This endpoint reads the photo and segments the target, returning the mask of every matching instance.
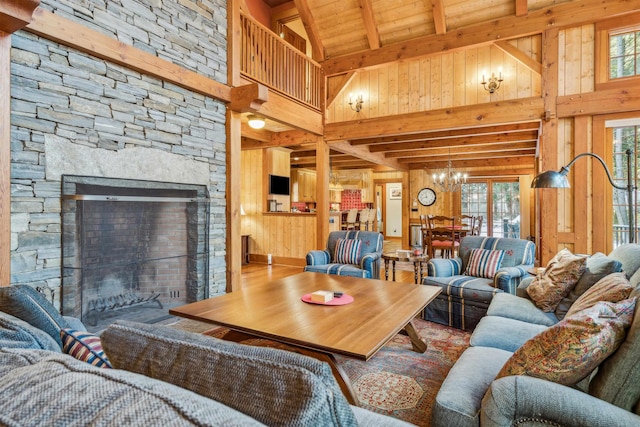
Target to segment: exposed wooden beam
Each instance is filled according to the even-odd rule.
[[[380,38],[375,19],[371,2],[371,0],[358,0],[359,6],[361,10],[368,41],[370,49],[377,49],[381,46],[380,42]]]
[[[297,9],[313,50],[313,58],[317,61],[323,61],[325,58],[325,50],[319,35],[319,31],[306,0],[293,0]]]
[[[249,149],[281,147],[286,147],[290,148],[297,145],[311,145],[315,147],[317,136],[311,133],[298,130],[279,132],[272,132],[264,129],[258,130],[253,129],[248,126],[243,124],[242,133],[243,138],[242,145],[243,150]],[[306,150],[307,154],[315,156],[315,149],[313,150]]]
[[[0,286],[9,286],[11,282],[11,215],[11,74],[10,70],[11,64],[11,33],[0,32],[0,249]]]
[[[341,141],[339,142],[333,142],[330,144],[330,148],[343,153],[350,154],[354,156],[370,162],[390,167],[399,170],[407,170],[406,166],[402,165],[394,159],[388,159],[382,154],[372,153],[365,147],[357,147],[351,146],[347,141]]]
[[[269,95],[269,91],[267,87],[258,83],[253,83],[231,88],[231,101],[228,105],[228,108],[237,112],[254,112],[259,110],[263,103],[268,101]]]
[[[419,141],[417,142],[388,144],[374,145],[369,148],[371,152],[384,152],[391,155],[393,151],[402,150],[413,150],[433,148],[454,147],[468,147],[474,145],[496,143],[510,143],[526,141],[537,141],[538,135],[537,131],[527,131],[523,132],[499,134],[483,135],[467,137],[460,137]]]
[[[394,115],[376,118],[327,124],[325,128],[325,139],[329,141],[339,141],[362,138],[369,138],[377,136],[387,136],[423,132],[431,130],[502,124],[512,122],[528,122],[541,119],[543,110],[543,102],[541,98],[536,97],[514,100],[510,100],[467,106],[398,115]]]
[[[472,46],[478,46],[498,41],[540,33],[549,28],[560,28],[579,25],[637,11],[637,3],[625,0],[582,0],[557,4],[531,12],[524,16],[511,16],[494,20],[489,25],[485,22],[464,27],[452,32],[427,36],[384,46],[374,51],[365,51],[331,58],[322,62],[323,72],[328,76],[382,65],[388,63],[456,51]]]
[[[265,129],[254,129],[246,123],[242,123],[242,149],[245,149],[244,143],[245,139],[248,141],[258,141],[262,144],[266,142],[266,143],[271,144],[271,139],[274,133]],[[249,143],[247,148],[257,148],[259,147],[251,147]],[[261,146],[258,148],[264,148],[264,146]]]
[[[354,72],[349,72],[339,76],[334,76],[327,79],[327,96],[326,105],[329,106],[331,105],[337,96],[342,90],[352,80],[356,73]]]
[[[528,13],[528,0],[515,0],[516,17],[517,16],[526,16]]]
[[[31,21],[32,15],[40,3],[40,0],[2,0],[0,3],[0,31],[9,34],[13,33],[25,27]]]
[[[527,168],[531,169],[535,160],[533,156],[521,156],[519,157],[513,157],[506,159],[498,159],[494,158],[486,159],[461,160],[461,161],[452,160],[452,167],[457,168],[481,168],[490,167],[509,166],[514,167],[517,165],[521,165]],[[431,169],[439,169],[447,167],[448,163],[446,160],[442,162],[418,162],[407,164],[410,169],[420,169],[424,168]]]
[[[432,10],[435,28],[437,35],[441,35],[445,34],[447,30],[446,27],[446,18],[444,8],[443,0],[432,0],[431,2],[432,6]]]
[[[534,171],[533,167],[523,165],[522,167],[511,169],[496,169],[492,167],[485,170],[479,169],[472,169],[474,170],[467,169],[470,175],[469,179],[472,180],[476,178],[481,178],[485,177],[496,178],[505,176],[522,175],[534,175]]]
[[[321,113],[294,102],[292,102],[286,97],[274,91],[269,91],[269,100],[262,105],[259,111],[260,115],[284,124],[293,128],[303,130],[318,135],[322,135],[323,131],[323,118]]]
[[[11,238],[11,34],[23,28],[31,21],[32,15],[40,3],[40,0],[1,0],[0,5],[0,249],[0,286],[9,286],[11,282],[11,249],[12,245]]]
[[[486,126],[480,126],[469,128],[452,129],[441,131],[435,131],[405,135],[397,135],[388,137],[353,139],[349,141],[352,145],[364,145],[379,144],[397,142],[404,142],[419,141],[427,139],[432,139],[462,136],[470,137],[474,136],[525,131],[530,130],[538,130],[540,126],[539,121],[531,121],[533,122],[515,123],[502,125]]]
[[[608,89],[582,94],[559,96],[557,98],[557,117],[562,118],[585,115],[589,115],[615,113],[640,110],[640,86],[637,82],[629,81],[628,86],[623,89]]]
[[[471,146],[444,148],[425,149],[421,150],[401,151],[386,153],[386,157],[391,158],[414,158],[427,156],[444,155],[456,155],[460,153],[487,153],[501,151],[512,151],[525,149],[530,150],[536,150],[536,144],[535,140],[530,142],[507,143],[493,144],[484,144]]]
[[[456,161],[469,160],[500,159],[509,159],[515,157],[530,156],[532,157],[531,161],[533,162],[535,154],[535,149],[531,149],[527,150],[516,150],[512,151],[508,150],[502,150],[497,152],[475,153],[463,153],[459,152],[454,155],[456,160]],[[414,164],[421,161],[425,163],[425,165],[436,164],[447,164],[449,157],[445,152],[443,155],[431,157],[411,157],[398,159],[399,162],[405,164]]]
[[[530,70],[540,75],[542,71],[542,64],[534,59],[530,57],[513,45],[507,41],[499,41],[494,43],[494,45]]]
[[[99,58],[124,66],[129,69],[164,80],[204,95],[229,103],[232,99],[230,87],[162,59],[145,51],[123,43],[116,39],[101,33],[88,27],[38,7],[34,13],[32,22],[24,29],[40,36]]]

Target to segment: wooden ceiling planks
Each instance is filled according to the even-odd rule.
[[[325,117],[324,134],[331,147],[331,158],[353,167],[374,167],[380,159],[395,162],[402,167],[415,168],[433,167],[443,162],[444,152],[453,151],[461,167],[534,170],[533,154],[538,147],[540,120],[542,116],[541,88],[542,75],[540,30],[549,25],[564,27],[590,21],[595,16],[625,14],[632,8],[625,0],[613,0],[605,5],[598,0],[432,0],[294,0],[306,28],[313,28],[314,36],[326,55],[321,58],[324,72],[329,78],[327,87],[328,99],[338,106]],[[488,96],[479,84],[481,70],[489,73],[501,65],[508,78],[498,93]],[[343,98],[367,85],[365,110],[359,114],[351,111]],[[316,151],[293,144],[290,148],[307,151],[299,156],[299,161],[313,168]],[[444,69],[450,69],[454,86],[444,86]],[[386,64],[394,64],[398,78],[384,70]],[[287,140],[277,140],[273,135],[269,143],[283,147]],[[408,92],[391,93],[396,86]],[[455,118],[447,112],[455,106]],[[443,74],[434,75],[439,65]],[[416,104],[417,110],[405,107]],[[442,56],[445,51],[454,56]],[[441,86],[440,93],[432,93]],[[379,95],[381,102],[373,101]]]

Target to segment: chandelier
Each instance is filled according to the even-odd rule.
[[[459,190],[462,184],[466,183],[468,177],[468,173],[462,173],[453,169],[451,160],[449,157],[446,169],[432,175],[433,184],[443,192],[455,192]]]

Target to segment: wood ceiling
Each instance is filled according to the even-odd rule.
[[[411,52],[428,48],[444,51],[491,43],[496,28],[507,28],[513,18],[522,17],[541,19],[547,8],[569,7],[583,0],[332,0],[294,0],[271,9],[275,12],[288,7],[296,7],[307,33],[307,38],[314,51],[314,59],[321,63],[327,75],[344,75],[354,68],[369,68],[390,63],[389,57],[394,57],[401,61],[406,57],[421,56]],[[332,167],[342,169],[359,168],[390,169],[375,158],[391,160],[406,170],[445,167],[450,157],[460,167],[509,165],[515,174],[520,169],[532,170],[540,136],[540,118],[525,122],[510,123],[488,126],[471,126],[379,137],[345,138],[350,150],[330,149]],[[292,167],[315,168],[315,144],[304,140],[296,145],[277,144],[291,149]],[[255,141],[270,142],[269,132],[286,132],[287,126],[274,122],[268,123],[265,131],[257,132],[243,127],[243,149],[258,147]],[[521,35],[529,35],[541,32],[539,22],[535,31],[530,26],[522,26]],[[517,30],[508,29],[507,39],[516,37]],[[531,61],[525,66],[541,68],[541,64]],[[352,154],[359,151],[368,155],[362,157]],[[266,4],[282,2],[263,0]]]

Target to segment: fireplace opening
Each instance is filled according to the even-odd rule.
[[[80,318],[91,332],[99,332],[116,320],[124,319],[146,323],[157,323],[171,318],[167,311],[171,308],[208,297],[208,262],[209,199],[206,187],[199,185],[64,175],[63,179],[62,216],[63,254],[62,313]]]

